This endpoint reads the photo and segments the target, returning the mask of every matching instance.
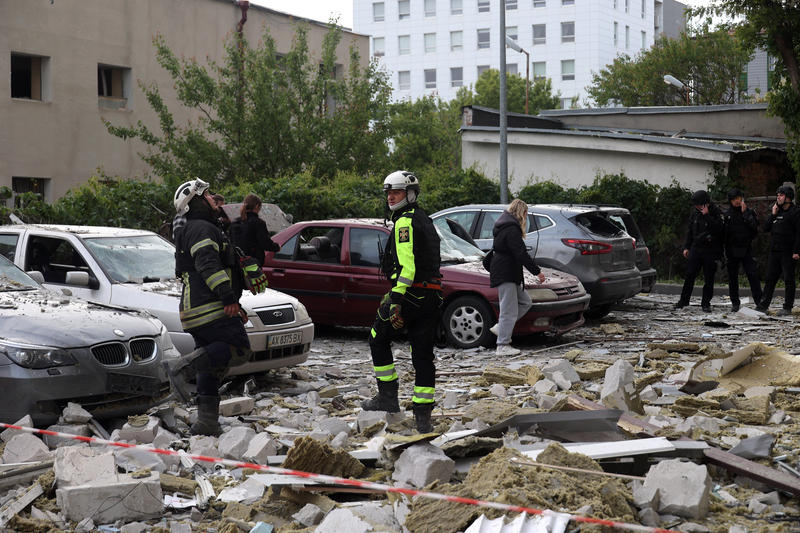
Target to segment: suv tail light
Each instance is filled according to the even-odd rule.
[[[609,244],[596,241],[579,239],[573,239],[563,238],[562,243],[569,247],[577,249],[581,252],[581,255],[594,255],[612,253],[612,246]]]

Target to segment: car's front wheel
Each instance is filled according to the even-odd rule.
[[[492,335],[489,329],[494,322],[495,317],[489,305],[483,300],[474,296],[460,296],[446,306],[442,318],[442,324],[448,344],[463,349],[472,348],[488,344],[489,340]]]

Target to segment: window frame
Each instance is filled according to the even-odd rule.
[[[532,42],[533,46],[546,45],[547,39],[547,26],[545,22],[541,24],[532,24]],[[536,37],[537,28],[543,29],[544,35],[539,37],[537,42],[537,35]]]
[[[424,17],[428,18],[436,16],[436,0],[424,0],[423,7]],[[428,9],[432,6],[432,10]]]
[[[411,55],[411,37],[408,33],[403,35],[398,35],[398,55]],[[403,42],[407,43],[406,49],[401,46]]]
[[[561,25],[561,43],[575,43],[575,21],[564,21],[560,23]],[[569,30],[570,24],[572,31],[571,35],[565,33],[565,29]]]
[[[411,18],[411,4],[410,0],[398,0],[398,20],[407,20]]]
[[[432,32],[428,33],[423,33],[423,48],[425,54],[435,54],[437,49],[436,42],[436,32]],[[428,47],[430,43],[432,46]]]
[[[410,91],[411,87],[411,73],[408,69],[403,71],[397,71],[398,77],[398,91]],[[404,74],[407,79],[407,83],[404,85],[403,80]]]
[[[561,60],[561,77],[562,81],[575,81],[575,59],[568,59],[566,60]],[[565,72],[565,65],[567,65],[571,63],[572,67],[571,72]]]
[[[479,28],[476,30],[477,36],[477,50],[487,49],[491,49],[491,28]],[[485,46],[482,46],[481,35],[485,34],[486,38],[485,42]]]
[[[385,37],[381,36],[382,37],[373,37],[373,57],[381,57],[385,56],[386,47],[385,46]],[[380,50],[376,44],[380,41],[381,45]]]
[[[491,4],[490,0],[477,0],[477,12],[480,13],[490,12]]]
[[[463,67],[450,67],[450,87],[462,87],[464,84]],[[454,71],[460,71],[460,77],[455,79],[454,75]]]
[[[385,22],[385,2],[372,2],[373,10],[372,15],[373,19],[373,22]],[[379,15],[377,15],[376,10],[377,6],[381,6],[382,13]]]
[[[463,30],[454,30],[450,32],[450,51],[463,51]],[[453,38],[456,33],[459,37],[459,41],[456,45]]]
[[[463,0],[450,0],[450,15],[463,15]]]
[[[437,71],[436,67],[431,69],[424,69],[424,87],[426,90],[433,89],[437,89]],[[432,79],[428,77],[432,72]]]

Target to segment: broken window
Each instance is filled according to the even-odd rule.
[[[463,86],[463,67],[450,67],[451,79],[451,87],[459,87]]]
[[[123,109],[128,107],[128,101],[130,81],[130,69],[128,68],[104,65],[100,64],[98,67],[98,86],[99,106],[111,109]]]
[[[362,228],[350,228],[350,265],[357,266],[376,267],[380,266],[380,255],[386,244],[388,238],[388,234],[381,230],[377,230]]]
[[[11,97],[14,98],[36,100],[43,101],[47,99],[44,96],[46,92],[46,82],[49,66],[49,58],[40,56],[16,53],[11,53],[11,74],[10,78],[11,88]]]
[[[45,199],[50,180],[48,178],[28,177],[12,177],[12,197],[16,208],[24,207],[23,203],[23,199],[20,195],[27,193],[32,193],[40,197],[43,202]]]
[[[483,29],[477,29],[477,49],[486,49],[490,48],[490,30],[488,27]]]
[[[436,89],[436,69],[425,69],[424,73],[425,83],[425,89]]]
[[[545,79],[546,77],[546,62],[532,62],[532,75],[534,80]]]
[[[89,268],[79,252],[75,249],[71,243],[63,239],[38,236],[33,236],[28,240],[26,258],[26,271],[38,271],[42,273],[45,282],[62,284],[66,282],[66,272],[80,271],[89,272]]]
[[[15,256],[17,244],[19,236],[16,234],[0,234],[0,254],[8,259],[13,262]]]

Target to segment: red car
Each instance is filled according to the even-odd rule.
[[[279,252],[267,252],[264,267],[271,287],[294,296],[304,304],[315,323],[344,326],[372,326],[381,297],[390,289],[390,283],[379,273],[380,258],[391,228],[379,219],[343,219],[296,223],[276,234],[272,239],[282,246]],[[441,239],[441,270],[443,281],[442,327],[448,343],[459,348],[470,348],[495,342],[489,329],[498,319],[498,292],[489,286],[489,274],[481,265],[482,251],[442,228],[437,228]],[[590,296],[576,277],[556,270],[545,268],[546,281],[542,284],[526,271],[526,287],[534,303],[532,309],[516,324],[515,335],[542,332],[563,333],[584,324],[583,311],[588,307]]]

